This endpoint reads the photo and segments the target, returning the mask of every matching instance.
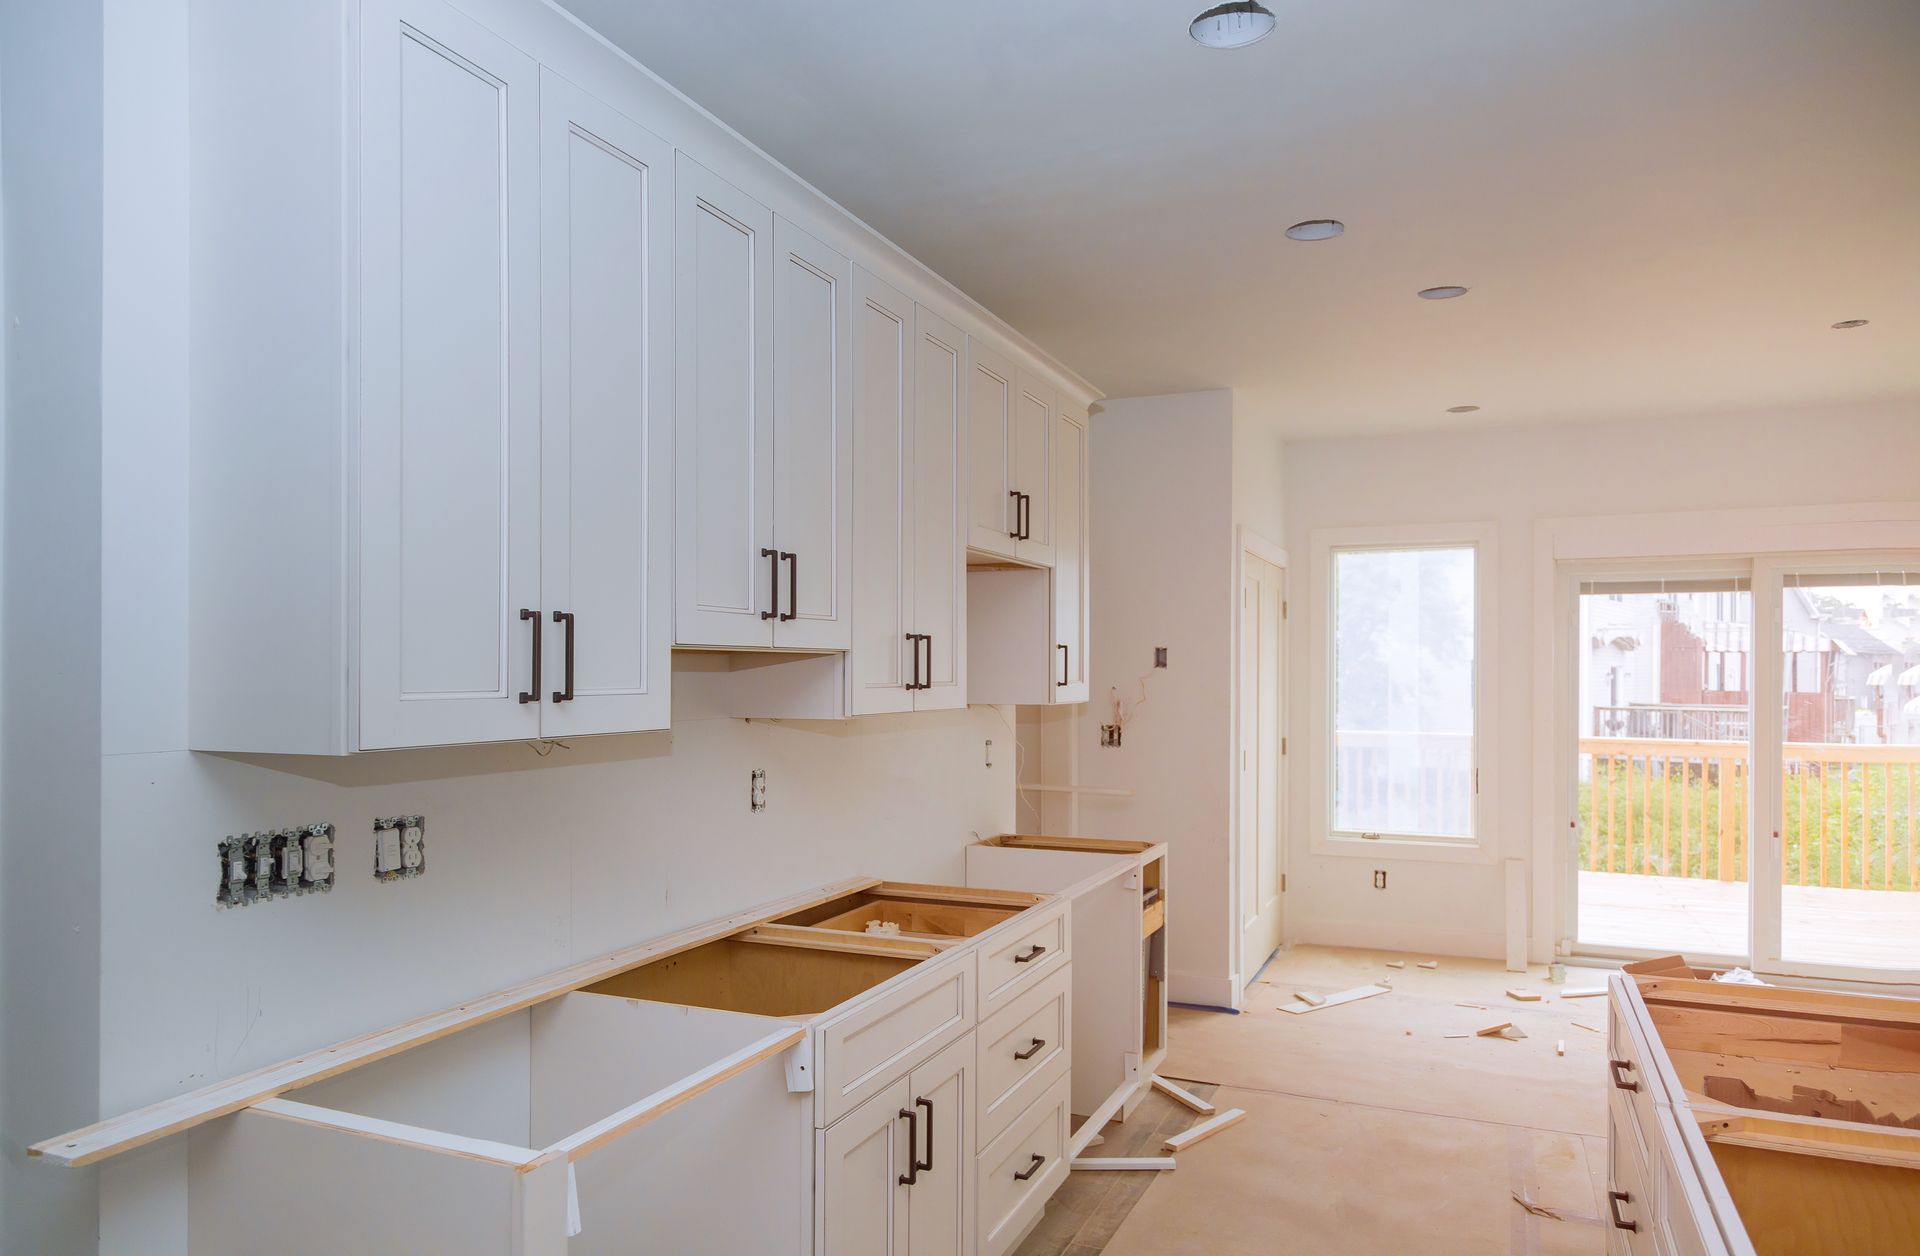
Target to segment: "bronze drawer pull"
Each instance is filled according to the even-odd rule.
[[[1031,1046],[1024,1051],[1014,1053],[1014,1059],[1021,1061],[1029,1060],[1047,1045],[1044,1039],[1036,1037],[1031,1040]]]
[[[1038,1153],[1033,1153],[1031,1165],[1023,1172],[1018,1172],[1013,1175],[1016,1181],[1026,1181],[1033,1177],[1045,1162],[1046,1158]]]
[[[909,1171],[898,1176],[897,1180],[900,1185],[916,1185],[921,1167],[917,1154],[918,1142],[918,1114],[915,1109],[903,1108],[898,1111],[897,1119],[905,1119],[908,1123],[907,1145],[909,1153]]]
[[[1627,1091],[1636,1092],[1641,1088],[1636,1080],[1622,1080],[1622,1070],[1629,1070],[1634,1067],[1633,1063],[1627,1060],[1611,1059],[1609,1065],[1614,1087]]]
[[[1638,1222],[1623,1219],[1620,1210],[1620,1204],[1632,1201],[1629,1193],[1609,1190],[1608,1194],[1612,1225],[1618,1229],[1631,1232],[1638,1232]]]
[[[1035,943],[1026,954],[1013,956],[1013,962],[1017,964],[1027,963],[1046,953],[1047,948]]]

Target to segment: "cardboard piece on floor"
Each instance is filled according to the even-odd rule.
[[[1170,1152],[1177,1152],[1213,1136],[1245,1119],[1246,1112],[1235,1107],[1203,1121],[1181,1133],[1170,1137],[1163,1142],[1163,1149]]]
[[[1289,1005],[1282,1005],[1279,1010],[1294,1014],[1305,1014],[1390,992],[1392,988],[1382,983],[1349,989],[1327,996],[1319,1002],[1311,1004],[1297,1002]]]
[[[1077,1157],[1070,1162],[1070,1169],[1078,1171],[1173,1171],[1176,1161],[1170,1157]]]
[[[1151,1077],[1151,1087],[1181,1104],[1202,1115],[1211,1116],[1217,1111],[1215,1105],[1170,1082],[1156,1074]]]

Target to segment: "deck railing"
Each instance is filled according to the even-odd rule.
[[[1741,742],[1620,738],[1581,739],[1581,869],[1737,881],[1746,879],[1748,754]],[[1790,743],[1784,747],[1782,874],[1785,884],[1892,890],[1920,890],[1920,747]]]

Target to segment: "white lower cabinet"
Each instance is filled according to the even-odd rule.
[[[969,1033],[819,1133],[818,1250],[824,1256],[964,1256],[972,1251],[972,1080],[974,1068],[974,1036]]]

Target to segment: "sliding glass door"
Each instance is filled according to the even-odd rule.
[[[1909,973],[1920,968],[1920,564],[1854,562],[1758,564],[1756,585],[1772,607],[1768,691],[1779,696],[1758,730],[1779,770],[1766,779],[1771,795],[1763,801],[1771,850],[1755,882],[1761,905],[1757,938],[1764,966],[1808,974]]]
[[[1582,581],[1577,592],[1576,806],[1576,943],[1587,951],[1681,951],[1691,956],[1738,958],[1749,953],[1751,906],[1747,874],[1753,637],[1752,599],[1745,573],[1643,578],[1625,575]]]

